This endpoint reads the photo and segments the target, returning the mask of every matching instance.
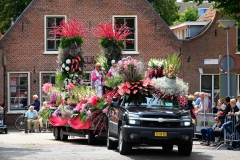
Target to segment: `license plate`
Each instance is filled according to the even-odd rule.
[[[167,132],[155,132],[155,136],[158,137],[167,137]]]

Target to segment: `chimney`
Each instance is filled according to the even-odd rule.
[[[14,18],[12,16],[10,19],[11,21],[11,25],[15,24],[14,23]]]

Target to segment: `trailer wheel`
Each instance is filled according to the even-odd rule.
[[[95,141],[95,136],[93,132],[93,131],[90,130],[88,136],[88,144],[90,145],[94,145],[96,140]]]
[[[67,141],[68,139],[68,135],[66,135],[62,132],[67,130],[65,129],[67,128],[63,127],[60,129],[60,139],[63,141]]]
[[[8,129],[6,127],[4,130],[5,134],[9,133],[8,132]]]
[[[56,140],[60,140],[60,132],[59,127],[54,127],[53,135],[55,139]]]

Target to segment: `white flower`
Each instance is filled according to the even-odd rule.
[[[69,84],[72,80],[70,79],[68,79]]]
[[[62,64],[62,68],[65,68],[66,67],[64,63]]]
[[[65,68],[66,71],[69,71],[70,69],[67,65]]]
[[[73,77],[73,74],[68,75],[71,77]]]
[[[76,80],[71,81],[75,84],[76,82]]]
[[[69,59],[67,59],[66,62],[66,64],[71,64],[71,60]]]
[[[77,77],[78,77],[78,74],[75,73],[74,76]]]

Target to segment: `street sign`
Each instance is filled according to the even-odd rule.
[[[219,78],[219,86],[220,92],[219,97],[222,98],[226,98],[224,97],[229,96],[233,98],[236,98],[237,94],[237,81],[236,74],[234,73],[230,73],[230,95],[227,95],[227,74],[225,73],[220,73]]]
[[[203,59],[202,62],[204,64],[218,64],[219,62],[219,60],[217,59]]]
[[[226,55],[222,57],[221,58],[219,61],[219,67],[225,72],[227,72],[227,55]],[[229,56],[229,72],[230,72],[234,69],[235,65],[235,61],[233,57],[231,56]]]

